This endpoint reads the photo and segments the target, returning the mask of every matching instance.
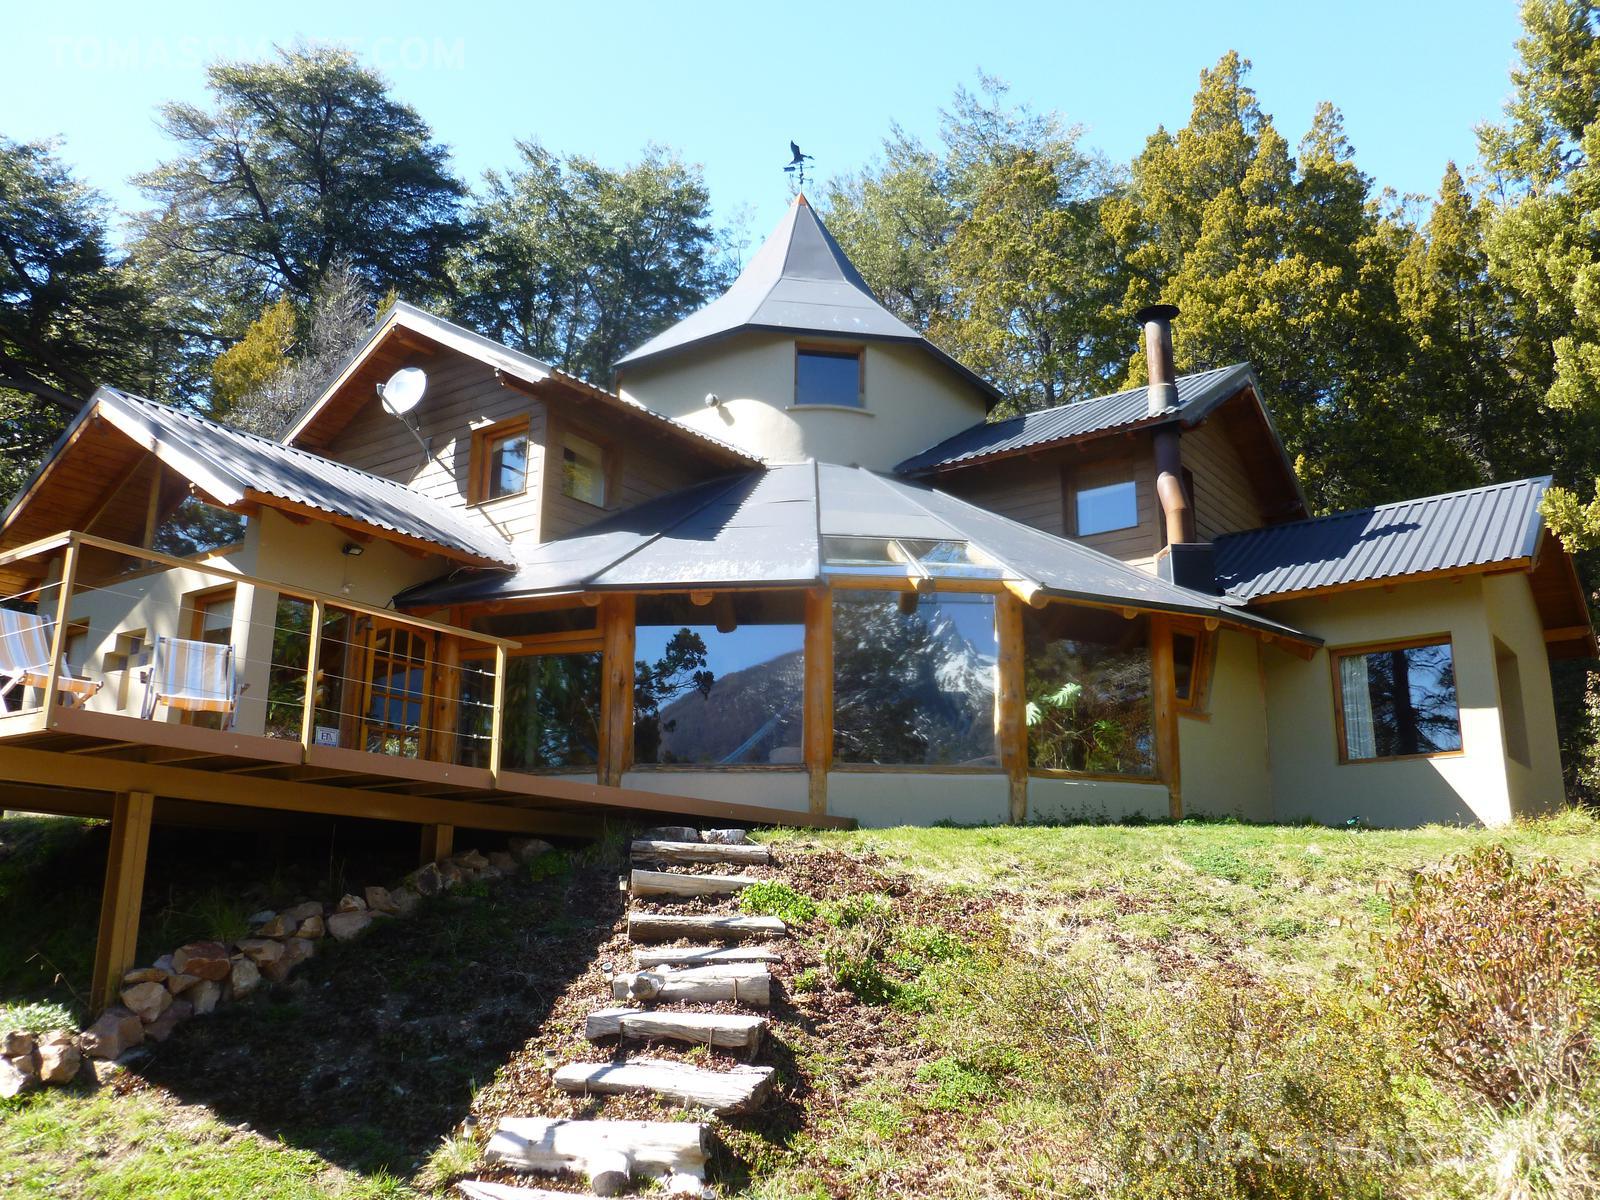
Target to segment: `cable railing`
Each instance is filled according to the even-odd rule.
[[[186,559],[74,531],[0,553],[0,571],[37,582],[0,599],[0,718],[33,712],[49,727],[67,724],[70,709],[298,742],[304,763],[352,751],[498,772],[507,651],[518,643],[355,600],[245,573],[217,560]]]

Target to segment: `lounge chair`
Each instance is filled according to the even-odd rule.
[[[54,624],[51,618],[0,607],[0,709],[8,695],[18,687],[48,687]],[[103,682],[75,676],[65,664],[56,676],[57,692],[67,707],[81,704],[100,690]]]
[[[164,704],[170,709],[195,713],[219,713],[224,715],[223,728],[232,728],[236,718],[238,697],[248,685],[240,686],[237,682],[232,645],[169,637],[158,637],[150,666],[143,671],[146,689],[141,716],[152,719],[158,705]]]

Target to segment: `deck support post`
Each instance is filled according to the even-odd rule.
[[[603,640],[601,785],[620,786],[624,775],[632,764],[635,651],[635,598],[630,595],[607,595],[602,598],[600,613]]]
[[[1183,818],[1179,745],[1179,734],[1175,685],[1175,664],[1172,621],[1167,616],[1152,615],[1149,621],[1149,635],[1157,775],[1169,791],[1169,816],[1175,821]]]
[[[134,965],[148,847],[155,798],[148,792],[122,792],[115,795],[91,988],[91,1011],[98,1013],[116,1001],[122,976]]]
[[[1007,776],[1009,796],[1008,817],[1011,824],[1025,824],[1027,820],[1028,766],[1025,665],[1022,600],[1009,592],[996,595],[996,631],[998,643],[997,680],[994,721],[1001,764]]]
[[[833,624],[831,593],[825,589],[805,593],[805,635],[804,650],[803,733],[804,759],[808,774],[808,808],[811,815],[822,816],[828,812],[827,777],[832,761],[834,732]]]
[[[421,832],[419,852],[419,862],[423,865],[448,857],[453,852],[454,826],[447,824],[425,824],[419,827]]]

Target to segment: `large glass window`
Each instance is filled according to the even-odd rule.
[[[1096,487],[1079,489],[1075,494],[1075,531],[1078,536],[1085,536],[1135,527],[1138,523],[1136,485],[1132,480]]]
[[[473,437],[471,466],[473,474],[471,490],[473,502],[484,502],[524,493],[527,487],[530,451],[529,420],[523,416],[475,430]]]
[[[796,352],[795,405],[814,405],[821,404],[854,407],[863,406],[861,355],[859,351],[844,351],[801,349]]]
[[[571,434],[563,436],[561,488],[564,495],[598,507],[604,507],[606,503],[606,462],[603,448],[591,441]]]
[[[994,765],[998,762],[994,718],[997,649],[993,596],[973,593],[933,593],[921,595],[886,591],[838,590],[834,592],[834,754],[840,763],[900,765]]]
[[[1148,623],[1144,618],[1128,620],[1116,613],[1056,604],[1041,610],[1024,613],[1026,707],[1030,767],[1113,775],[1152,776],[1155,771]]]
[[[243,541],[248,519],[239,514],[212,506],[194,497],[187,497],[155,529],[151,548],[162,553],[184,557],[211,552]]]
[[[708,605],[697,606],[681,596],[641,599],[636,612],[634,755],[637,764],[798,764],[803,760],[804,652],[803,598],[796,592],[716,595]]]
[[[592,766],[599,762],[599,739],[602,654],[592,652],[520,656],[508,659],[502,718],[502,766],[513,771]]]
[[[1334,655],[1340,696],[1341,757],[1354,761],[1425,755],[1460,751],[1462,744],[1452,650],[1448,640],[1417,645],[1341,651]]]

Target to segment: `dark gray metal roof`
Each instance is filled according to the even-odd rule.
[[[782,221],[723,295],[625,355],[615,365],[620,369],[671,354],[696,344],[745,330],[766,330],[918,344],[961,375],[993,401],[1003,398],[993,385],[952,358],[883,307],[802,194],[795,199]]]
[[[1101,553],[977,507],[926,486],[857,468],[810,461],[727,477],[670,494],[605,519],[571,536],[525,549],[515,573],[464,572],[407,590],[395,599],[402,606],[461,603],[582,591],[797,586],[823,583],[822,537],[836,535],[967,541],[1002,566],[1007,578],[1039,584],[1046,595],[1152,610],[1208,616],[1309,641],[1317,640],[1220,598],[1176,586]]]
[[[189,479],[221,504],[237,504],[250,490],[412,537],[489,562],[510,565],[515,561],[509,543],[492,530],[402,484],[109,387],[102,387],[92,396],[84,414],[98,413],[135,441],[153,451],[166,466]]]
[[[1547,476],[1328,515],[1220,537],[1214,545],[1218,583],[1229,595],[1243,601],[1342,585],[1533,558],[1543,523],[1537,507],[1551,481]]]
[[[1192,425],[1256,378],[1249,364],[1237,364],[1179,377],[1176,381],[1178,400],[1176,408],[1152,418],[1148,411],[1148,390],[1142,386],[1106,396],[1079,400],[1001,421],[975,425],[898,464],[896,471],[913,475],[986,458],[1029,450],[1121,427],[1178,420]]]

